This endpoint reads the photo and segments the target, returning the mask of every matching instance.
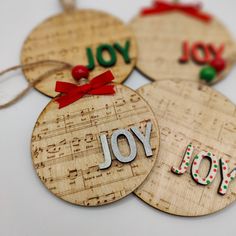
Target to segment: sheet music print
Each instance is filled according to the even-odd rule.
[[[106,204],[117,200],[125,196],[130,193],[139,186],[149,173],[156,159],[159,146],[159,134],[154,115],[147,103],[137,94],[133,91],[121,85],[116,85],[116,94],[113,96],[87,96],[79,100],[75,103],[63,109],[58,110],[58,104],[51,102],[45,109],[40,116],[35,126],[32,138],[32,153],[34,165],[40,178],[49,190],[59,197],[72,203],[89,206]],[[104,162],[103,154],[99,137],[102,134],[106,134],[110,143],[111,133],[120,128],[128,129],[133,126],[138,126],[143,133],[146,125],[146,123],[151,120],[153,124],[151,136],[151,144],[153,152],[153,157],[146,159],[142,144],[135,138],[138,150],[137,158],[129,164],[122,164],[113,157],[112,166],[106,170],[100,170],[98,165]],[[119,145],[122,153],[129,153],[129,148],[125,140],[121,138]]]
[[[106,69],[111,69],[118,83],[124,81],[132,70],[135,64],[137,53],[136,42],[131,31],[119,20],[107,14],[90,10],[81,10],[72,12],[69,14],[61,14],[50,18],[35,28],[25,42],[22,52],[21,59],[23,64],[35,62],[43,60],[57,60],[62,61],[76,65],[80,64],[83,65],[88,65],[88,60],[86,52],[87,47],[91,48],[94,55],[96,55],[96,51],[99,44],[110,44],[119,43],[123,46],[128,39],[130,42],[130,47],[129,54],[131,61],[129,64],[125,63],[121,55],[117,52],[117,63],[111,68],[105,68],[100,66],[95,59],[95,69],[90,72],[90,79],[102,73]],[[43,79],[43,81],[37,84],[36,88],[46,94],[53,97],[57,95],[55,91],[55,81],[59,80],[73,83],[74,81],[69,70],[65,70]],[[54,68],[58,68],[58,65],[45,65],[39,66],[25,70],[24,71],[27,79],[32,82],[36,78]],[[105,56],[108,53],[104,52]]]
[[[236,181],[231,182],[227,195],[223,196],[217,194],[221,179],[221,175],[219,171],[215,180],[210,186],[206,187],[197,184],[192,180],[189,167],[188,172],[181,176],[174,175],[171,171],[171,166],[179,166],[186,147],[191,141],[197,148],[193,155],[197,154],[200,150],[207,150],[229,161],[230,170],[236,166],[236,110],[234,105],[222,95],[215,91],[209,87],[198,85],[197,83],[184,81],[160,81],[143,87],[138,92],[148,101],[157,117],[160,128],[161,136],[160,150],[157,161],[153,170],[145,182],[136,192],[138,196],[151,205],[168,213],[187,216],[195,216],[209,214],[224,208],[236,199]],[[209,167],[207,162],[203,162],[201,166],[201,171],[203,176],[207,174]]]
[[[133,19],[130,24],[137,37],[139,52],[139,58],[137,66],[142,72],[154,80],[185,79],[189,81],[199,81],[199,73],[202,67],[192,61],[183,64],[183,63],[178,62],[182,52],[182,43],[187,40],[191,43],[198,42],[212,43],[218,47],[222,42],[225,46],[223,57],[227,62],[227,69],[216,78],[213,82],[214,83],[225,78],[225,77],[233,66],[236,56],[236,50],[234,40],[226,28],[216,19],[212,19],[211,24],[203,24],[202,22],[178,12],[172,12],[169,14],[164,14],[148,16],[139,16]]]

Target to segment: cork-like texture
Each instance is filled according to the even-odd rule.
[[[136,45],[136,41],[131,30],[118,19],[106,13],[92,10],[76,10],[63,13],[52,17],[43,22],[30,33],[24,44],[21,55],[21,60],[22,64],[26,64],[43,60],[57,60],[69,63],[75,66],[78,65],[82,65],[86,66],[89,64],[86,49],[90,48],[95,59],[95,68],[91,72],[89,78],[93,78],[108,69],[111,69],[116,78],[116,83],[122,83],[129,75],[132,71],[136,63],[137,52]],[[119,43],[122,48],[128,40],[130,44],[129,51],[130,61],[127,63],[119,52],[116,49],[116,62],[113,66],[104,68],[104,66],[101,66],[96,59],[97,49],[100,45],[107,44],[113,47],[115,43]],[[70,70],[65,70],[43,79],[43,80],[34,87],[47,96],[54,97],[58,94],[55,91],[55,83],[57,80],[69,82],[74,82],[70,74]],[[24,70],[24,73],[27,80],[32,81],[46,72],[55,68],[55,65],[44,65]],[[103,54],[105,61],[110,61],[110,55],[105,51]]]
[[[152,108],[159,123],[161,135],[160,150],[158,158],[154,168],[148,178],[136,192],[137,196],[150,205],[160,210],[171,214],[183,216],[198,216],[210,214],[220,210],[236,200],[236,181],[234,180],[230,183],[227,193],[223,196],[217,193],[222,179],[219,163],[215,163],[218,167],[216,177],[210,185],[205,186],[197,184],[193,179],[191,175],[191,168],[193,161],[192,157],[187,172],[182,175],[176,175],[171,170],[172,167],[179,167],[188,144],[191,143],[195,146],[193,157],[201,151],[207,151],[213,153],[218,159],[222,158],[227,161],[230,171],[236,167],[236,156],[235,152],[236,144],[236,107],[228,99],[211,88],[197,83],[185,80],[179,80],[175,81],[167,80],[152,83],[141,88],[138,91],[146,100]],[[209,166],[209,161],[205,160],[201,163],[199,174],[204,177],[208,174]]]
[[[130,25],[134,32],[137,38],[139,57],[138,55],[137,67],[140,71],[151,79],[156,80],[180,78],[195,81],[199,81],[199,77],[200,71],[203,66],[196,63],[192,60],[185,64],[178,62],[182,55],[182,45],[184,41],[188,41],[190,45],[199,42],[207,44],[211,43],[218,48],[223,44],[225,48],[223,53],[223,57],[226,61],[228,67],[212,81],[211,84],[215,83],[225,78],[235,62],[236,58],[236,51],[235,42],[226,28],[214,17],[207,23],[194,18],[183,13],[175,12],[154,15],[138,16],[131,21]]]
[[[64,200],[74,204],[86,206],[96,206],[111,203],[120,199],[126,196],[132,192],[143,182],[150,172],[153,167],[157,157],[159,148],[159,129],[154,114],[148,104],[134,91],[122,85],[116,85],[116,94],[113,96],[86,96],[74,103],[62,109],[58,109],[58,105],[53,99],[46,107],[39,117],[34,129],[32,137],[32,158],[34,166],[41,180],[48,189],[55,195]],[[142,144],[136,136],[134,136],[137,149],[137,156],[132,162],[124,164],[117,160],[112,152],[112,165],[108,169],[102,170],[98,166],[105,161],[100,140],[102,134],[106,134],[109,145],[112,133],[119,129],[124,129],[130,131],[130,127],[137,127],[144,135],[148,121],[152,122],[152,128],[150,141],[153,155],[147,158]],[[119,148],[124,155],[129,155],[130,148],[125,138],[123,137],[119,139]]]

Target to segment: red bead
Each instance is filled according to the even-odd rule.
[[[215,58],[217,59],[212,60],[210,64],[217,72],[221,72],[225,69],[226,65],[226,63],[224,59],[220,58]]]
[[[74,79],[78,81],[82,78],[86,78],[86,80],[89,76],[89,71],[87,67],[86,66],[78,65],[79,66],[75,66],[72,70],[72,75]]]

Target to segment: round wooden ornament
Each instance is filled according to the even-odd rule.
[[[54,98],[46,107],[39,117],[34,129],[32,137],[32,158],[34,166],[40,179],[49,190],[58,197],[68,202],[79,205],[88,206],[98,206],[114,202],[124,197],[132,192],[145,180],[155,163],[159,148],[159,129],[154,114],[149,106],[140,95],[127,87],[117,84],[115,87],[116,93],[112,96],[98,95],[100,96],[88,95],[69,105],[59,110]]]
[[[236,143],[236,106],[225,97],[208,86],[201,85],[196,82],[184,80],[165,80],[158,81],[140,88],[138,92],[143,96],[153,109],[159,124],[161,135],[160,150],[157,161],[153,170],[146,180],[135,192],[136,195],[148,204],[160,210],[171,214],[183,216],[200,216],[210,214],[218,211],[224,208],[236,200],[236,157],[235,153]]]
[[[206,78],[201,78],[207,80],[208,84],[216,83],[226,77],[236,59],[236,52],[235,43],[232,37],[228,31],[216,18],[205,13],[202,13],[198,6],[178,3],[172,3],[161,1],[156,1],[151,9],[144,9],[141,14],[132,20],[130,25],[136,35],[138,46],[139,55],[137,63],[137,68],[152,80],[169,79],[180,77],[187,80],[198,81],[201,77],[200,73],[204,66],[208,66],[214,59],[223,58],[226,63],[226,67],[221,70],[214,79],[215,73]]]
[[[132,71],[136,63],[137,52],[136,47],[136,41],[133,34],[130,29],[126,26],[120,20],[113,16],[103,12],[92,10],[71,10],[49,18],[33,30],[25,42],[21,54],[21,60],[22,64],[26,64],[43,60],[60,60],[75,65],[79,64],[86,65],[90,70],[90,76],[91,78],[99,74],[105,70],[111,69],[116,78],[116,82],[121,83],[127,78]],[[54,90],[56,80],[73,82],[70,75],[70,69],[56,73],[55,75],[45,78],[41,82],[36,84],[35,88],[44,94],[54,98],[57,94]],[[35,68],[25,69],[24,72],[26,79],[31,82],[40,75],[54,68],[52,65],[45,65]]]

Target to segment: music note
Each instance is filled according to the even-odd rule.
[[[59,147],[54,144],[50,145],[48,145],[46,151],[47,153],[52,154],[58,153],[61,149],[61,147]]]
[[[68,178],[71,180],[73,180],[77,178],[78,174],[78,170],[76,169],[72,169],[74,170],[69,170],[69,173]]]
[[[137,147],[141,154],[137,156],[137,163],[128,163],[124,164],[119,162],[111,152],[112,165],[110,169],[100,170],[99,165],[103,160],[103,153],[99,139],[100,134],[106,134],[109,144],[112,133],[120,129],[125,129],[131,133],[131,127],[140,127],[140,133],[145,132],[147,122],[155,119],[153,114],[147,106],[145,101],[140,98],[136,93],[117,84],[117,95],[113,96],[86,96],[82,99],[64,109],[58,109],[55,103],[51,103],[51,111],[50,106],[40,118],[33,134],[33,159],[36,168],[46,186],[58,196],[77,204],[98,204],[102,204],[107,203],[126,195],[131,189],[125,181],[129,182],[136,186],[141,179],[144,179],[153,162],[149,161],[147,157],[147,165],[143,168],[140,160],[144,161],[140,151],[145,152],[142,141],[135,140]],[[119,142],[120,150],[125,153],[131,150],[124,144],[127,142],[123,136]],[[156,150],[157,146],[156,138],[158,133],[153,131],[149,139],[153,143],[152,151]],[[117,185],[117,191],[111,191],[113,185]],[[129,180],[136,177],[134,184]],[[129,187],[124,190],[124,184]],[[98,196],[93,196],[95,191]],[[104,189],[99,191],[96,189]]]

